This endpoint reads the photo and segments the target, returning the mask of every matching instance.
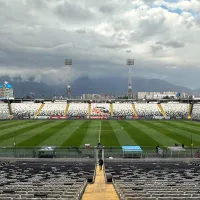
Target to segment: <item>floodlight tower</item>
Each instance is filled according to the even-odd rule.
[[[72,59],[65,59],[65,64],[67,67],[67,95],[68,99],[71,99],[71,73]]]
[[[133,95],[132,90],[132,67],[134,64],[134,59],[127,59],[126,64],[129,68],[128,71],[128,99],[132,99],[132,93]]]

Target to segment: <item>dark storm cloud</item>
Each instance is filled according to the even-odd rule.
[[[126,48],[131,46],[127,44],[100,44],[102,45],[98,45],[102,48],[115,49],[122,48]]]
[[[124,68],[127,57],[133,57],[137,59],[134,68],[135,76],[160,77],[165,77],[169,80],[177,83],[182,82],[183,84],[190,80],[199,82],[196,75],[198,72],[199,56],[200,32],[198,28],[198,20],[192,19],[190,15],[184,16],[169,12],[158,6],[151,6],[152,1],[144,1],[115,0],[107,2],[103,0],[38,0],[31,1],[25,0],[0,0],[0,74],[7,74],[27,76],[35,76],[37,80],[42,80],[49,83],[53,83],[61,80],[66,80],[66,68],[64,65],[64,58],[73,58],[72,73],[72,79],[86,74],[93,77],[106,76],[127,76],[127,68]],[[191,77],[184,82],[183,77],[178,75],[181,66]],[[188,66],[184,66],[183,56],[188,58]],[[185,23],[194,24],[185,30]],[[165,53],[164,49],[171,49]],[[197,70],[190,71],[191,67]],[[177,35],[178,40],[174,39]],[[187,42],[187,48],[184,46]]]
[[[115,8],[111,5],[104,5],[100,7],[99,10],[100,11],[105,14],[112,14],[114,12]]]
[[[171,40],[173,41],[164,42],[158,41],[157,40],[156,44],[161,45],[168,47],[175,48],[181,48],[185,46],[186,45],[182,42],[176,41]]]
[[[159,45],[152,45],[151,48],[152,53],[157,53],[155,52],[159,51],[163,50],[163,46]]]
[[[77,21],[84,20],[93,20],[95,17],[95,12],[93,12],[82,3],[75,1],[66,1],[62,4],[59,4],[55,9],[57,15],[63,20],[73,20]]]

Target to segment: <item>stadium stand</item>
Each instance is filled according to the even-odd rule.
[[[183,162],[175,162],[171,161],[165,162],[160,161],[154,162],[143,162],[139,161],[135,162],[131,162],[125,161],[126,162],[107,161],[105,167],[105,173],[112,174],[113,184],[121,199],[128,200],[167,200],[173,199],[174,200],[188,199],[189,200],[200,199],[200,191],[199,187],[200,179],[199,170],[199,166]]]
[[[31,102],[33,103],[12,103],[12,108],[13,116],[16,118],[30,117],[31,116],[33,117],[39,108],[41,104],[35,103]]]
[[[72,103],[74,102],[70,103],[70,105],[68,109],[67,115],[70,116],[84,116],[84,117],[88,116],[88,104],[86,103]]]
[[[64,114],[66,107],[66,103],[45,103],[43,107],[37,116],[64,116]]]
[[[157,105],[157,103],[136,103],[134,104],[137,112],[137,114],[139,117],[143,117],[162,116],[162,114]]]
[[[8,119],[9,113],[9,109],[8,104],[4,103],[0,103],[0,119]]]
[[[189,108],[189,104],[183,103],[163,103],[161,104],[166,114],[166,116],[170,116],[172,118],[180,117],[184,117],[184,115],[187,119]]]
[[[134,111],[131,103],[113,103],[113,115],[116,116],[134,116]]]
[[[192,117],[192,119],[199,120],[200,120],[200,104],[193,104]]]
[[[34,200],[47,199],[45,200],[64,199],[71,200],[80,199],[82,195],[87,184],[87,177],[94,177],[94,171],[95,167],[94,163],[87,160],[88,161],[70,161],[64,162],[56,161],[19,161],[7,162],[0,166],[1,175],[0,192],[0,199],[3,200]]]
[[[83,117],[90,116],[109,116],[113,113],[113,116],[135,116],[144,117],[161,116],[165,116],[173,118],[177,118],[181,117],[187,118],[189,115],[189,104],[185,103],[164,103],[160,104],[152,103],[133,103],[135,104],[127,103],[115,103],[111,104],[107,103],[90,103],[92,104],[84,103],[75,103],[73,102],[69,104],[59,102],[55,103],[47,103],[43,104],[33,103],[29,103],[12,103],[12,108],[13,116],[17,118],[35,116],[37,112],[37,116],[52,116],[50,115],[59,116],[85,116]],[[3,104],[2,102],[1,107],[2,105],[1,114],[1,119],[6,119],[9,114],[9,108],[7,103]],[[198,114],[198,110],[197,108],[198,104],[195,104],[194,109],[193,107],[194,112],[193,117],[197,118]]]
[[[110,104],[108,103],[92,103],[91,106],[91,116],[109,116],[110,114]]]

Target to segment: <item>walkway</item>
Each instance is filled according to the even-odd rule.
[[[104,172],[102,169],[101,172],[97,166],[96,171],[96,175],[95,182],[92,184],[88,183],[88,184],[83,195],[82,200],[119,200],[118,196],[116,192],[112,183],[106,183],[105,180],[104,176]]]

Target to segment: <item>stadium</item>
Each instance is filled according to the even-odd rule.
[[[114,99],[95,102],[91,100],[87,101],[67,99],[68,100],[43,99],[31,100],[7,99],[0,103],[1,118],[0,125],[1,131],[0,140],[1,168],[4,178],[1,184],[2,191],[0,199],[44,199],[48,200],[59,199],[139,199],[200,199],[198,186],[199,174],[199,152],[200,140],[199,125],[200,112],[198,102],[185,100],[161,100],[163,102],[127,100]],[[104,170],[100,171],[97,165],[100,158],[104,160]],[[106,190],[106,194],[99,192],[102,187]]]
[[[199,56],[200,48],[200,0],[178,0],[174,1],[160,0],[106,0],[0,0],[0,84],[0,133],[0,200],[200,200],[200,95],[199,80],[200,64]]]

